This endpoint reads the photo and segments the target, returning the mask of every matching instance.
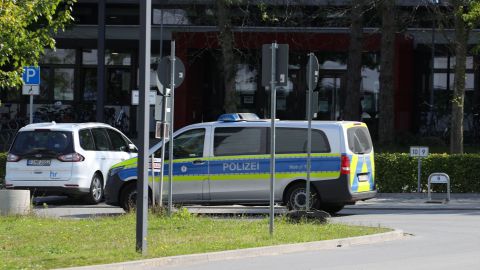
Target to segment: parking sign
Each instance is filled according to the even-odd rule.
[[[39,85],[40,83],[40,67],[28,66],[23,68],[23,73],[22,77],[23,79],[23,83],[26,85]]]

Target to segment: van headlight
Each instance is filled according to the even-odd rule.
[[[111,168],[109,172],[109,176],[113,176],[123,169],[125,167],[123,166],[118,166],[120,167]]]

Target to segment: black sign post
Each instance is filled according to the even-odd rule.
[[[136,206],[137,206],[136,215],[136,251],[146,255],[147,253],[147,226],[148,204],[148,161],[149,139],[149,101],[150,69],[150,54],[151,32],[151,0],[140,1],[140,26],[139,67],[139,113],[141,121],[139,127],[139,147],[137,169],[138,167],[138,174]]]
[[[306,193],[306,211],[309,211],[310,205],[310,194],[311,172],[311,155],[312,133],[311,129],[312,115],[312,104],[313,90],[315,89],[318,82],[319,74],[319,65],[318,60],[314,53],[310,53],[308,56],[309,58],[307,66],[307,83],[308,87],[307,104],[308,131],[307,132],[307,170]]]

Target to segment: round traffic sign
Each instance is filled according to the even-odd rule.
[[[171,66],[172,68],[170,56],[167,56],[162,58],[158,64],[157,69],[157,76],[160,83],[166,88],[171,88]],[[185,77],[185,67],[182,61],[177,57],[175,57],[174,66],[174,87],[176,88],[181,85]],[[160,87],[159,88],[160,91]]]

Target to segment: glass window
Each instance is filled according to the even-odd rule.
[[[91,101],[96,100],[97,90],[97,69],[95,68],[89,68],[87,69],[83,69],[83,99],[86,101]]]
[[[84,49],[82,52],[82,64],[85,65],[97,65],[98,61],[97,56],[97,50],[95,49]]]
[[[465,90],[468,91],[473,91],[474,89],[474,73],[466,73],[465,76]],[[449,76],[450,81],[449,82],[450,89],[448,90],[454,90],[454,86],[455,76],[452,72]]]
[[[117,104],[129,104],[130,100],[130,87],[131,75],[129,69],[124,69],[108,68],[107,71],[107,101]]]
[[[447,69],[448,65],[448,56],[436,56],[434,59],[434,68],[441,69]]]
[[[109,140],[105,129],[103,128],[96,128],[91,130],[93,135],[94,140],[95,142],[96,150],[101,151],[108,151],[111,149]]]
[[[74,69],[70,68],[58,68],[54,70],[54,100],[74,100]]]
[[[267,129],[260,127],[227,127],[225,128],[216,128],[214,138],[214,155],[217,156],[242,155],[250,155],[267,154],[267,142],[266,137]]]
[[[255,70],[255,67],[245,64],[240,64],[238,65],[237,66],[237,70],[235,80],[235,89],[237,93],[254,95],[252,94],[255,94],[255,92],[257,88],[257,82],[258,72],[256,68]]]
[[[105,50],[105,65],[124,65],[128,66],[131,65],[131,54],[129,53],[122,53],[109,50]]]
[[[278,128],[276,132],[276,152],[280,154],[301,153],[307,153],[307,129],[301,128]],[[312,153],[325,153],[330,152],[330,148],[328,140],[323,132],[318,130],[312,129]]]
[[[40,79],[40,95],[36,97],[35,98],[37,102],[40,101],[47,101],[49,98],[49,86],[51,70],[50,68],[42,67],[41,66]]]
[[[72,137],[71,132],[42,130],[40,131],[31,131],[19,132],[15,139],[12,147],[11,152],[18,155],[25,155],[39,153],[52,153],[55,158],[57,154],[66,154],[74,152],[73,148]]]
[[[95,146],[94,142],[93,137],[89,129],[83,129],[79,131],[79,135],[80,145],[84,150],[95,150]]]
[[[182,25],[186,25],[190,24],[187,13],[185,10],[179,9],[153,9],[153,24],[165,24]]]
[[[473,56],[467,56],[466,59],[466,69],[473,69]],[[453,69],[455,68],[456,62],[456,58],[455,56],[451,56],[450,59],[450,68]]]
[[[107,129],[108,134],[110,138],[112,145],[114,151],[127,151],[128,149],[128,145],[121,134],[116,131],[112,129]]]
[[[190,158],[203,157],[204,146],[205,134],[205,129],[192,129],[194,130],[189,130],[179,135],[174,138],[174,158]],[[165,146],[165,156],[167,160],[169,156],[169,142]],[[160,157],[161,153],[159,148],[155,154],[156,156]]]
[[[50,49],[45,49],[44,54],[40,59],[40,63],[45,64],[75,64],[75,49],[58,49],[54,50]]]
[[[434,73],[434,90],[447,90],[447,73]]]
[[[372,149],[372,144],[369,133],[367,128],[363,127],[355,127],[347,129],[347,133],[348,139],[349,149],[356,154],[360,154],[369,153]]]

